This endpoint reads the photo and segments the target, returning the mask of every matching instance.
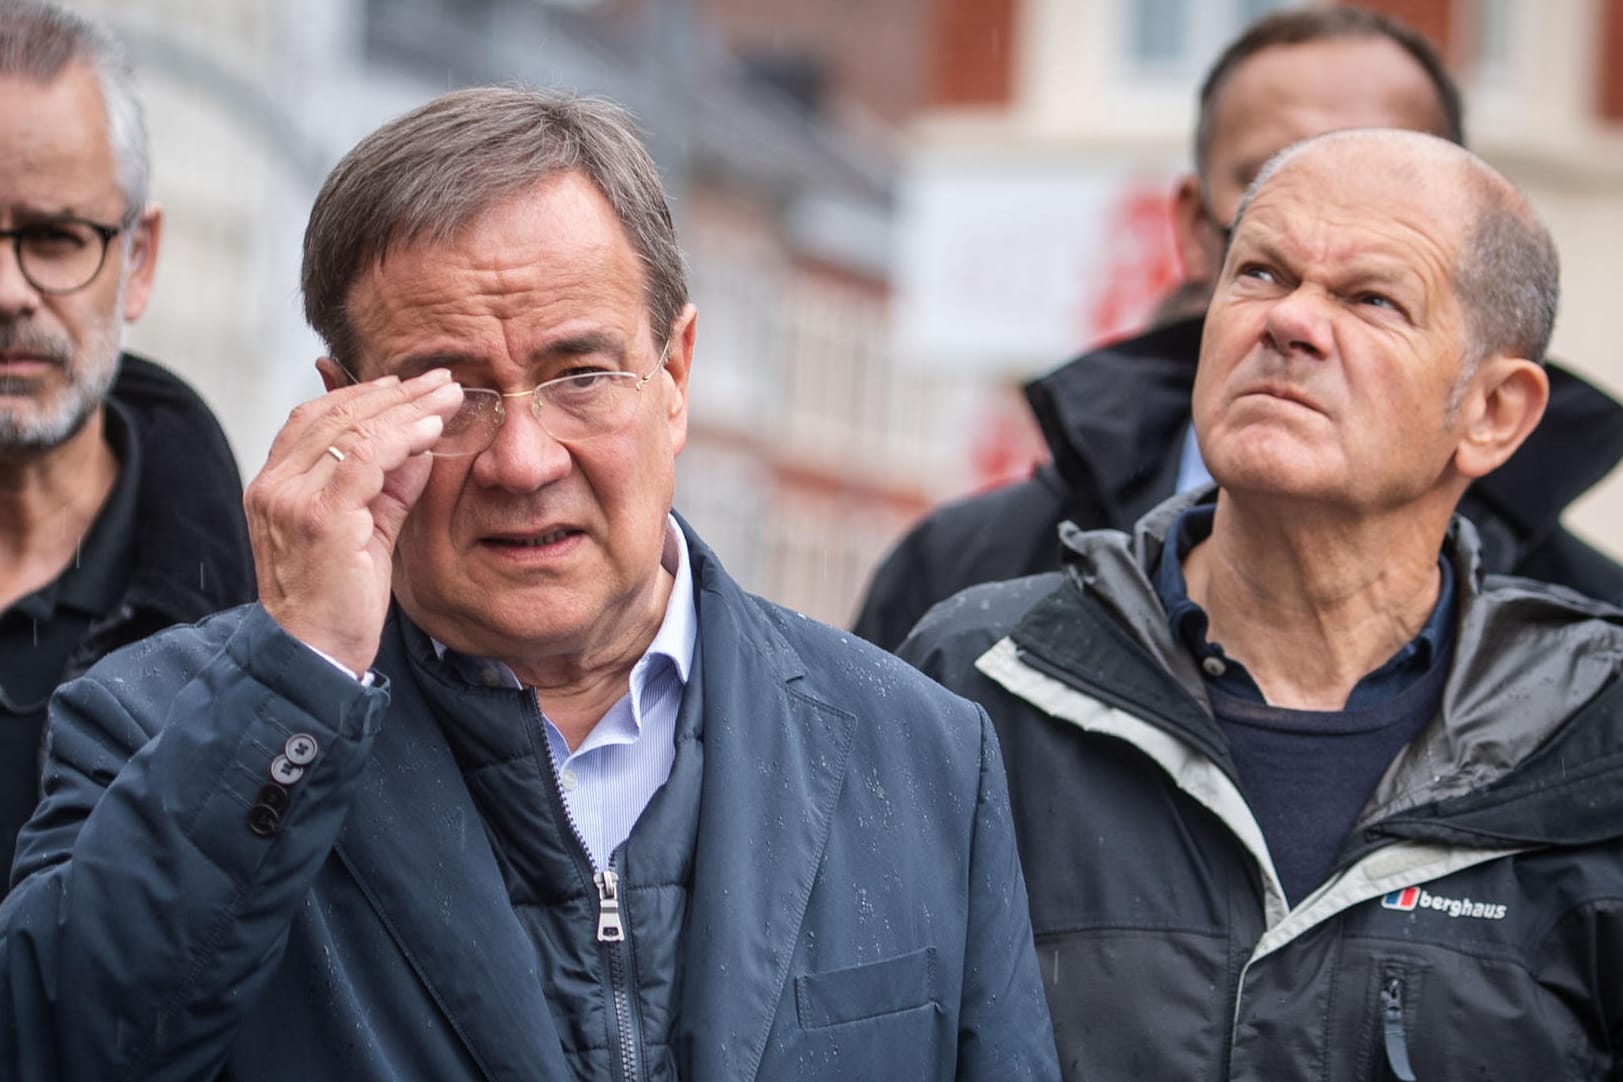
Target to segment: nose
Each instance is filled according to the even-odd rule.
[[[1281,356],[1305,356],[1311,359],[1324,359],[1332,349],[1332,329],[1327,299],[1303,285],[1276,301],[1269,309],[1262,332],[1264,343]]]
[[[572,455],[568,448],[547,433],[533,412],[528,399],[516,398],[508,400],[504,418],[490,446],[476,456],[472,466],[473,480],[483,487],[499,489],[518,494],[532,492],[568,475],[574,467]]]
[[[6,235],[0,242],[0,320],[11,320],[31,314],[39,307],[40,294],[23,274],[14,238]]]

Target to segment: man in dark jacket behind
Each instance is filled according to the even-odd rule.
[[[295,410],[246,496],[261,600],[108,657],[54,700],[45,802],[19,839],[18,886],[0,909],[0,1063],[6,1079],[460,1080],[685,1079],[694,1082],[976,1082],[1058,1078],[1000,760],[986,714],[870,645],[744,593],[670,506],[698,327],[658,171],[622,109],[562,92],[488,88],[448,94],[373,132],[336,167],[317,199],[305,237],[305,310],[333,353],[318,364],[330,393]]]
[[[1390,130],[1334,133],[1302,143],[1266,167],[1242,205],[1210,308],[1193,399],[1196,430],[1218,490],[1171,498],[1126,533],[1068,531],[1065,572],[975,587],[934,609],[900,650],[928,673],[988,707],[1005,753],[1039,956],[1065,1072],[1070,1079],[1231,1079],[1237,1082],[1619,1078],[1623,1054],[1623,610],[1527,579],[1485,576],[1475,529],[1452,511],[1468,484],[1502,464],[1536,425],[1548,395],[1542,357],[1558,292],[1554,246],[1521,195],[1482,162],[1436,137]]]
[[[111,650],[175,623],[191,621],[253,597],[253,576],[237,468],[219,426],[196,394],[167,371],[118,350],[125,322],[138,318],[147,303],[158,246],[161,213],[147,201],[147,148],[141,109],[122,50],[103,30],[79,17],[44,5],[10,2],[0,5],[0,310],[0,868],[9,869],[16,835],[37,804],[42,731],[50,692]]]
[[[1028,385],[1026,394],[1053,457],[1027,480],[938,508],[905,535],[876,571],[853,629],[885,648],[894,648],[931,605],[970,585],[1030,574],[1059,567],[1058,525],[1068,520],[1084,528],[1128,529],[1150,507],[1207,479],[1191,434],[1189,404],[1201,334],[1199,314],[1175,319],[1132,339],[1084,355]],[[1227,227],[1244,189],[1267,158],[1296,140],[1343,127],[1390,127],[1424,131],[1463,143],[1461,96],[1431,46],[1412,30],[1383,16],[1343,6],[1281,12],[1255,23],[1218,59],[1203,85],[1194,151],[1196,173],[1182,179],[1175,195],[1173,225],[1189,281],[1209,284],[1221,263]],[[1623,601],[1623,569],[1564,530],[1561,511],[1609,472],[1623,455],[1623,406],[1558,365],[1549,365],[1550,403],[1543,423],[1507,465],[1471,486],[1460,509],[1478,528],[1487,569],[1553,581],[1608,600]]]

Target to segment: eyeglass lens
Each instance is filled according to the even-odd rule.
[[[3,233],[11,237],[22,274],[36,289],[51,293],[71,292],[85,286],[97,276],[105,260],[107,244],[114,230],[98,230],[93,224],[75,219],[63,219],[27,225]]]
[[[528,407],[550,437],[561,442],[575,442],[613,431],[627,423],[635,410],[640,376],[630,372],[594,372],[547,381],[530,391],[505,396],[493,390],[463,387],[463,404],[447,422],[431,453],[444,457],[478,454],[493,443],[508,408],[503,398],[529,398]]]

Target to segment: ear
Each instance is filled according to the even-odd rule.
[[[1548,377],[1541,366],[1527,359],[1495,356],[1481,362],[1461,403],[1457,423],[1461,437],[1454,456],[1455,466],[1461,474],[1473,480],[1491,472],[1509,459],[1539,423],[1549,397]]]
[[[667,418],[670,430],[673,453],[681,452],[686,440],[689,377],[696,338],[697,308],[689,302],[680,312],[673,326],[670,349],[666,359],[665,372],[672,385],[672,393],[666,404]]]
[[[349,385],[353,382],[348,374],[336,360],[330,357],[323,356],[317,359],[315,366],[321,376],[325,390],[330,392]]]
[[[1220,268],[1213,265],[1211,233],[1213,226],[1203,208],[1198,177],[1193,173],[1182,176],[1174,191],[1171,212],[1173,232],[1185,279],[1213,283]]]
[[[126,276],[124,290],[123,317],[126,322],[133,322],[141,316],[147,306],[154,277],[162,224],[162,210],[155,204],[149,204],[141,213],[130,230],[130,237],[124,272]]]

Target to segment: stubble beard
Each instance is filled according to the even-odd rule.
[[[105,318],[88,331],[82,348],[77,350],[66,334],[56,333],[25,323],[0,323],[0,350],[26,351],[61,367],[67,383],[53,394],[46,383],[30,387],[33,382],[0,377],[0,457],[27,456],[52,450],[76,435],[104,401],[117,374],[124,327],[119,314],[123,309],[123,283]],[[4,405],[7,396],[29,398],[33,405],[20,408]]]

